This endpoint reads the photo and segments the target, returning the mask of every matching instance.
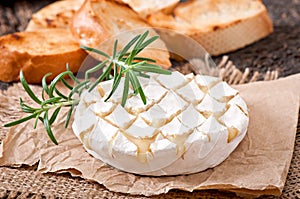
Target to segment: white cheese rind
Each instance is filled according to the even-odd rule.
[[[105,117],[105,119],[109,121],[116,126],[120,127],[120,128],[124,129],[128,128],[129,125],[134,121],[136,117],[133,115],[129,113],[119,104],[112,112],[112,113]]]
[[[163,97],[168,91],[168,90],[161,86],[158,82],[153,79],[150,79],[148,84],[143,88],[145,96],[147,96],[147,99],[156,103],[156,102],[160,101]]]
[[[220,82],[220,79],[215,77],[210,76],[198,75],[194,78],[196,83],[201,87],[205,87],[210,88],[217,83]]]
[[[183,75],[180,73],[176,71],[174,73],[173,71],[171,75],[158,75],[156,78],[157,81],[163,86],[168,89],[174,90],[183,86],[187,83],[188,79]]]
[[[173,91],[169,91],[165,96],[158,104],[165,112],[168,118],[169,118],[176,115],[186,108],[186,107],[188,104],[179,96]]]
[[[197,104],[198,103],[202,100],[205,95],[205,93],[201,90],[200,90],[198,84],[193,80],[186,85],[177,90],[176,89],[176,93],[188,102],[193,104]]]
[[[144,120],[139,117],[130,125],[130,126],[127,130],[126,128],[126,133],[131,136],[138,138],[149,138],[153,136],[157,130],[156,128],[148,125]]]
[[[168,136],[177,137],[175,136],[186,134],[193,129],[187,127],[181,123],[178,119],[178,118],[175,117],[168,123],[159,129],[164,137],[170,137]]]
[[[223,103],[218,101],[212,97],[208,94],[207,94],[201,102],[197,105],[196,104],[196,109],[201,112],[204,113],[204,112],[215,113],[219,113],[224,111],[226,107],[226,103]]]
[[[223,82],[219,82],[209,90],[209,95],[216,99],[223,102],[230,98],[235,96],[238,92],[238,91],[229,86],[227,83]]]
[[[169,118],[167,115],[167,114],[159,105],[155,104],[147,111],[140,114],[139,113],[139,117],[141,117],[145,121],[151,126],[158,128],[162,126],[166,123]]]
[[[236,105],[231,105],[229,109],[227,110],[225,114],[224,114],[219,118],[220,122],[221,122],[227,126],[228,127],[233,127],[240,131],[244,130],[245,125],[243,122],[243,121],[246,122],[248,118],[242,110]]]
[[[153,76],[149,79],[139,78],[147,98],[147,105],[143,104],[139,96],[130,96],[124,109],[120,104],[122,93],[121,86],[108,102],[104,102],[110,91],[112,81],[103,82],[95,89],[89,93],[83,93],[79,104],[76,110],[74,122],[72,126],[75,134],[83,144],[88,153],[108,164],[121,170],[133,173],[153,176],[187,174],[199,172],[217,165],[224,161],[242,140],[246,133],[249,120],[247,105],[240,96],[238,92],[217,78],[207,76],[193,75],[185,76],[175,71],[171,76],[159,75]],[[120,84],[123,84],[123,77]]]
[[[188,108],[183,111],[178,115],[176,116],[181,123],[189,128],[191,128],[192,129],[201,125],[205,122],[206,118],[196,110],[196,109],[192,104],[188,106]]]
[[[236,95],[235,97],[231,99],[228,103],[228,105],[235,105],[239,107],[246,115],[248,114],[248,110],[247,106],[245,102],[241,97],[240,95]]]

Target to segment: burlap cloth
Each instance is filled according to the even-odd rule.
[[[243,74],[247,73],[247,79],[245,82],[250,81],[276,79],[278,75],[285,76],[300,72],[300,0],[279,1],[265,0],[264,2],[267,6],[270,14],[274,22],[275,29],[274,33],[267,38],[241,50],[229,54],[229,57],[240,71],[223,57],[218,57],[214,58],[217,63],[221,63],[222,68],[226,67],[231,72],[223,74],[223,78],[229,82],[234,83],[244,82],[231,74],[239,73]],[[88,182],[80,178],[73,178],[66,174],[57,175],[53,174],[41,174],[36,171],[36,166],[30,167],[24,166],[19,168],[0,167],[0,198],[87,198],[147,198],[140,196],[132,196],[118,193],[110,192],[100,185],[92,182]],[[31,1],[4,1],[0,8],[0,35],[24,29],[31,14],[39,8],[54,1],[47,0]],[[282,194],[279,198],[300,198],[300,121],[298,121],[297,133],[294,152],[286,183]],[[240,198],[231,193],[226,193],[215,190],[207,191],[196,191],[191,193],[175,190],[166,194],[153,197],[151,198]],[[7,132],[1,128],[0,131],[0,142],[4,138]],[[184,66],[179,69],[185,73],[190,70],[188,66]],[[4,89],[10,84],[0,83],[0,88]],[[260,198],[276,198],[271,196],[264,196]]]

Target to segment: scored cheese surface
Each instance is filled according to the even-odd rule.
[[[178,72],[173,72],[172,75],[153,75],[149,78],[139,78],[148,102],[145,106],[139,96],[130,95],[124,107],[120,105],[122,97],[124,79],[122,79],[116,91],[108,101],[104,101],[111,91],[112,80],[100,83],[93,91],[83,93],[76,111],[73,126],[73,131],[83,144],[88,153],[106,163],[121,170],[137,174],[158,176],[186,174],[199,172],[217,165],[224,161],[237,146],[246,134],[249,120],[247,106],[237,91],[215,77],[196,75],[183,75]]]

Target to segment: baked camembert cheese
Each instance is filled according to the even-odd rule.
[[[83,144],[88,153],[106,163],[123,171],[137,174],[157,176],[187,174],[199,172],[216,166],[225,160],[241,141],[245,135],[247,130],[249,119],[247,106],[237,91],[224,82],[214,77],[198,75],[183,75],[178,72],[174,72],[170,75],[153,75],[149,78],[139,78],[148,101],[145,106],[139,96],[130,95],[124,107],[121,106],[123,87],[123,79],[112,97],[106,102],[104,101],[110,92],[113,81],[106,81],[101,83],[93,91],[83,93],[76,111],[73,126],[74,132]]]

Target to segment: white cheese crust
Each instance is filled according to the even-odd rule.
[[[150,76],[150,79],[140,78],[147,98],[147,105],[143,104],[139,96],[130,96],[124,108],[120,105],[122,89],[117,90],[108,102],[104,102],[110,91],[112,81],[103,82],[90,93],[86,92],[82,94],[80,102],[76,110],[73,126],[73,131],[83,144],[88,153],[108,164],[123,171],[144,175],[150,175],[154,176],[188,174],[202,171],[215,166],[223,162],[242,140],[246,133],[249,120],[247,105],[236,90],[218,79],[213,77],[199,75],[195,76],[191,75],[186,76],[174,71],[171,76],[161,75]],[[123,88],[123,78],[118,88]]]

